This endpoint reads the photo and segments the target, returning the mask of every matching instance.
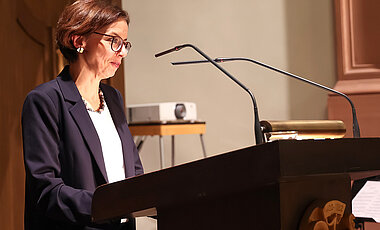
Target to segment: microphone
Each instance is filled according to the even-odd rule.
[[[247,92],[250,96],[253,104],[254,120],[254,133],[256,141],[256,144],[259,144],[263,143],[263,136],[260,124],[258,110],[257,108],[257,104],[254,96],[251,91],[238,80],[234,77],[218,64],[207,55],[198,48],[195,46],[191,44],[183,44],[185,45],[180,45],[162,52],[155,54],[155,57],[159,57],[166,54],[179,50],[186,47],[189,47],[193,49],[197,52],[202,56],[208,60],[205,62],[209,62],[219,69],[221,71],[237,84]]]
[[[261,62],[252,59],[246,58],[236,57],[238,58],[217,58],[212,61],[217,62],[238,61],[246,61],[251,62],[269,69],[283,74],[304,82],[334,93],[339,95],[345,98],[349,103],[351,107],[352,112],[353,124],[353,134],[354,138],[360,138],[360,130],[358,122],[355,108],[353,103],[348,96],[340,92],[323,85],[301,77],[296,75],[279,69]],[[172,65],[195,64],[200,63],[210,62],[207,60],[200,60],[196,61],[174,62],[172,62]]]
[[[177,46],[171,49],[155,54],[155,56],[156,58],[170,53],[176,51],[178,51],[186,46],[182,45],[181,46]]]

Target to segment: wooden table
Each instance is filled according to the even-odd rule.
[[[152,136],[159,135],[160,155],[160,162],[161,168],[164,168],[164,153],[163,136],[171,135],[172,141],[171,139],[172,149],[172,154],[171,165],[174,166],[175,150],[175,135],[190,134],[199,134],[200,136],[201,143],[204,157],[206,157],[205,145],[204,144],[203,135],[206,131],[206,122],[202,121],[192,121],[194,122],[186,121],[176,122],[160,122],[138,123],[133,123],[129,124],[129,128],[133,136]],[[141,142],[137,144],[139,150],[142,147],[143,139]]]

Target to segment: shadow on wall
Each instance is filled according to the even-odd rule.
[[[333,87],[336,80],[334,33],[334,6],[333,1],[327,0],[315,1],[293,0],[285,3],[285,11],[287,37],[288,71],[292,73],[324,85],[329,87]],[[289,81],[289,91],[290,119],[327,119],[327,92],[314,86],[308,85],[297,80],[293,79]]]

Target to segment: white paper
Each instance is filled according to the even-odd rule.
[[[380,181],[367,181],[365,185],[363,187],[354,198],[352,202],[352,212],[355,217],[370,218],[374,219],[376,222],[380,222]]]

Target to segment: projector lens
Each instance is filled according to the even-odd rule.
[[[186,115],[186,109],[184,104],[176,104],[175,109],[175,115],[177,119],[183,119]]]

